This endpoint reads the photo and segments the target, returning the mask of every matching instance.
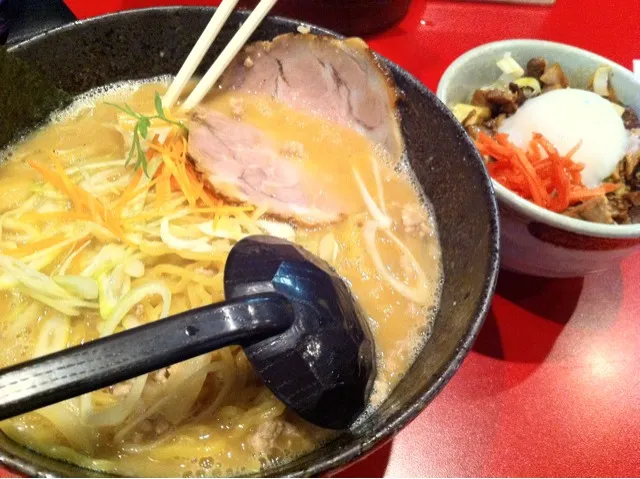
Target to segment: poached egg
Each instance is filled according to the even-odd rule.
[[[625,156],[628,143],[628,134],[619,114],[608,100],[590,91],[569,88],[555,90],[526,101],[512,116],[504,120],[498,132],[508,134],[511,142],[520,148],[526,149],[534,133],[540,133],[551,142],[561,155],[566,154],[581,141],[581,146],[571,159],[585,165],[582,175],[583,184],[589,188],[598,187],[604,179],[613,173],[620,160]]]

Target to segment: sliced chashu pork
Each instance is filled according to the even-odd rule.
[[[256,205],[265,208],[272,214],[285,219],[291,219],[303,224],[312,225],[335,222],[343,215],[344,209],[336,202],[330,199],[316,194],[312,178],[306,175],[300,164],[288,160],[285,156],[280,154],[278,147],[258,128],[233,119],[217,111],[200,110],[192,117],[189,139],[189,154],[195,160],[197,167],[204,175],[216,192],[228,199]]]
[[[399,159],[403,149],[403,145],[396,108],[398,96],[396,87],[388,72],[379,64],[366,44],[358,38],[340,40],[326,36],[286,34],[276,37],[273,41],[252,43],[243,50],[225,72],[221,80],[221,89],[268,95],[296,109],[303,110],[356,129],[378,144],[383,145],[393,160]]]
[[[356,129],[384,148],[392,161],[399,161],[403,148],[395,105],[397,97],[393,82],[377,63],[364,43],[356,39],[343,41],[310,35],[283,35],[270,42],[260,42],[247,47],[227,70],[221,81],[222,90],[270,96],[289,106]],[[201,109],[193,116],[190,126],[189,154],[214,189],[228,199],[250,203],[265,208],[273,215],[310,225],[338,221],[348,210],[347,205],[340,205],[322,196],[314,195],[313,180],[299,165],[279,153],[277,146],[255,127],[216,112]]]

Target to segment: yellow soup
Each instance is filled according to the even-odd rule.
[[[232,117],[234,104],[242,100],[242,121],[258,128],[274,142],[284,147],[294,141],[304,152],[297,161],[316,179],[314,194],[325,195],[345,205],[348,212],[340,221],[310,228],[269,216],[260,206],[227,202],[198,182],[183,154],[189,137],[179,127],[152,120],[147,140],[140,144],[146,155],[148,177],[131,163],[125,166],[136,120],[106,102],[128,103],[134,111],[153,115],[154,93],[166,90],[164,83],[124,84],[79,100],[73,108],[9,150],[0,174],[0,366],[7,366],[223,299],[222,273],[228,252],[236,241],[249,234],[277,234],[292,240],[329,262],[347,281],[368,317],[377,348],[378,370],[370,410],[382,402],[405,373],[426,337],[438,303],[441,278],[440,250],[433,217],[402,165],[394,165],[367,138],[352,130],[279,104],[270,98],[224,93],[208,98],[205,107]],[[87,468],[124,475],[182,476],[225,475],[251,473],[309,451],[330,438],[333,433],[308,424],[286,408],[258,379],[240,347],[233,346],[1,423],[2,431],[27,447]],[[352,170],[358,170],[365,189],[392,226],[383,229],[372,216]]]

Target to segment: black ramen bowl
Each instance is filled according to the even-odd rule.
[[[314,476],[331,473],[373,450],[415,418],[452,377],[469,351],[481,326],[493,292],[498,268],[498,215],[493,190],[482,161],[463,129],[446,108],[423,84],[393,63],[381,58],[381,62],[391,71],[398,86],[405,93],[400,108],[408,156],[415,175],[433,205],[441,241],[444,278],[441,302],[430,337],[405,377],[378,410],[363,423],[309,454],[264,472],[268,476]],[[79,94],[95,87],[127,79],[147,78],[176,72],[210,18],[213,9],[172,7],[124,12],[73,23],[39,35],[12,47],[10,52],[41,69],[56,85],[72,94]],[[0,462],[31,476],[56,475],[85,476],[98,474],[33,453],[0,434]],[[279,34],[296,31],[297,21],[271,16],[265,20],[254,36],[254,40],[268,40]],[[247,15],[240,11],[232,16],[203,64],[208,66]],[[313,33],[334,34],[319,28],[311,28]]]

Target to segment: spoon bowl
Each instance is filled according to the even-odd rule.
[[[326,428],[341,429],[348,427],[365,408],[376,373],[374,341],[365,316],[344,282],[328,264],[300,247],[281,239],[268,236],[253,236],[241,240],[231,251],[225,267],[225,298],[236,299],[264,293],[277,293],[289,300],[294,312],[294,324],[283,333],[245,347],[245,352],[257,373],[271,390],[287,405],[308,421]]]

